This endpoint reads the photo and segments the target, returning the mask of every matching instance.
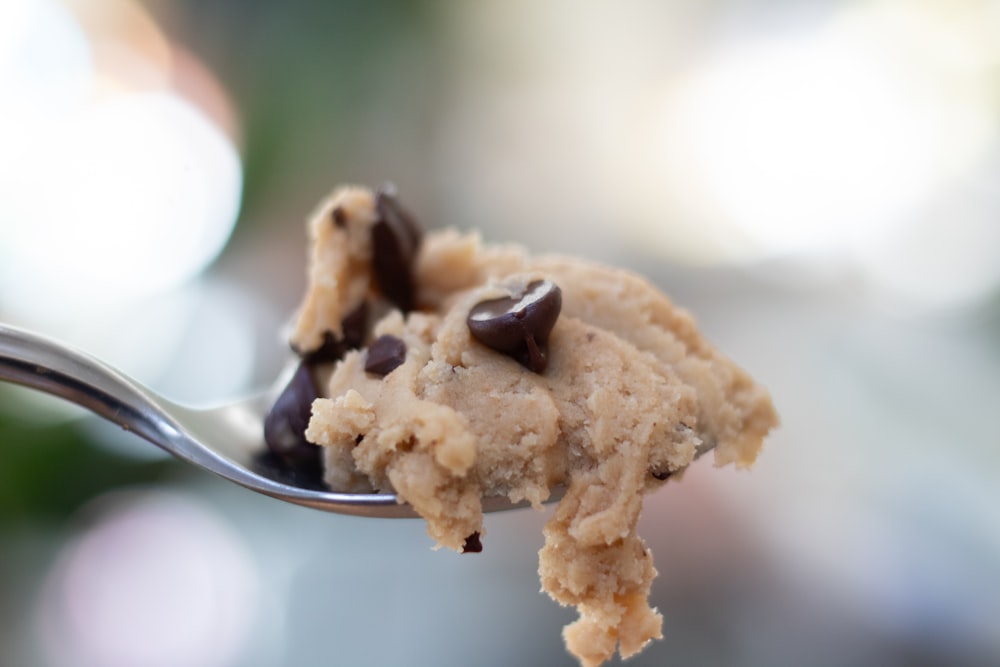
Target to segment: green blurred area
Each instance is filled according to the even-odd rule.
[[[372,110],[394,116],[401,125],[419,124],[431,108],[424,101],[433,97],[439,59],[444,57],[434,33],[434,4],[418,2],[236,2],[173,2],[150,0],[147,4],[167,33],[198,56],[225,86],[241,116],[244,177],[244,212],[237,234],[255,219],[255,213],[304,190],[315,196],[308,186],[310,177],[322,188],[328,188],[334,172],[352,176],[359,162],[375,159],[391,165],[393,155],[372,156],[373,142],[360,129],[372,125]]]
[[[82,432],[77,421],[62,421],[52,424],[23,421],[9,415],[1,415],[0,420],[0,536],[6,526],[34,522],[52,525],[66,520],[76,508],[109,489],[135,484],[161,482],[184,473],[179,465],[172,460],[144,461],[126,458],[95,446]],[[0,401],[9,392],[0,392]]]

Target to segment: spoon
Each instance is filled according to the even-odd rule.
[[[235,403],[207,409],[196,409],[169,401],[93,356],[38,334],[0,322],[0,380],[22,385],[69,401],[141,437],[180,459],[253,491],[287,502],[332,513],[377,518],[410,518],[419,516],[412,507],[388,493],[340,493],[318,488],[314,481],[303,479],[270,457],[263,437],[265,416],[287,383],[291,370],[283,373],[272,387]],[[487,496],[482,499],[483,512],[496,512],[528,506],[529,502],[512,503],[506,496]],[[703,442],[696,452],[696,459],[714,448],[715,442]],[[565,491],[564,487],[556,487],[546,502],[558,501]]]
[[[96,358],[35,333],[0,323],[0,381],[12,382],[59,397],[84,408],[139,436],[183,460],[251,490],[284,501],[328,512],[368,517],[417,517],[410,505],[398,502],[394,494],[370,493],[360,494],[331,492],[300,481],[268,457],[263,435],[264,417],[288,379],[283,375],[273,387],[236,403],[208,409],[196,409],[176,404],[158,395]],[[483,498],[483,511],[490,512],[520,507],[503,496]]]

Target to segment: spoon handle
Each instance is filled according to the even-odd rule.
[[[66,400],[84,408],[162,447],[176,436],[178,428],[157,406],[157,397],[115,369],[89,355],[37,334],[5,324],[0,323],[0,381],[13,382]]]

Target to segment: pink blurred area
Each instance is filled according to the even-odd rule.
[[[0,11],[0,320],[39,329],[97,353],[172,398],[194,403],[227,399],[273,379],[287,353],[280,334],[304,287],[305,216],[338,183],[393,183],[427,227],[480,228],[486,238],[623,265],[648,276],[695,316],[706,335],[770,389],[783,421],[752,471],[716,470],[707,459],[648,499],[640,527],[660,569],[652,600],[665,616],[665,637],[628,665],[837,666],[1000,665],[1000,444],[993,416],[1000,389],[1000,226],[998,85],[1000,5],[992,1],[732,2],[367,3],[11,0]],[[0,665],[450,665],[571,664],[558,633],[572,615],[538,593],[536,556],[546,515],[521,511],[490,517],[481,556],[434,552],[420,522],[331,517],[260,498],[156,457],[144,443],[30,394],[0,389]]]

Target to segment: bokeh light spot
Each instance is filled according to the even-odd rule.
[[[255,616],[258,582],[256,568],[244,544],[217,514],[189,497],[163,492],[120,492],[101,498],[92,509],[97,519],[63,550],[48,577],[38,608],[38,624],[44,652],[55,667],[176,667],[219,667],[236,663]]]

